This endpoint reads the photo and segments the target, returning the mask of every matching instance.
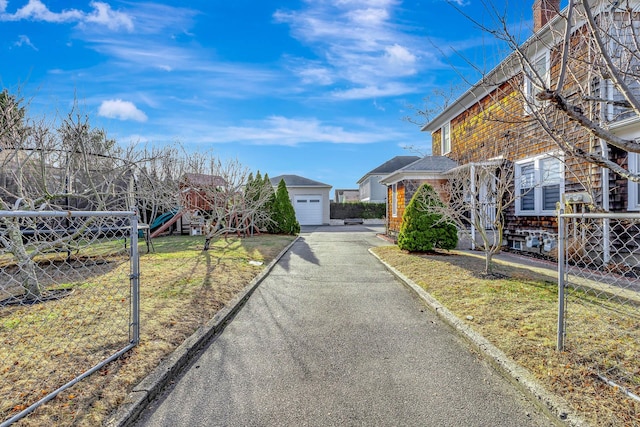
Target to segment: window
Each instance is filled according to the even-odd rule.
[[[540,166],[541,178],[540,182],[542,193],[542,211],[554,211],[556,208],[556,203],[560,201],[561,171],[561,167],[560,160],[552,157],[540,160]]]
[[[527,215],[554,214],[558,202],[563,191],[563,170],[562,161],[556,157],[545,156],[516,163],[516,180],[518,199],[516,203],[516,215]]]
[[[393,217],[397,217],[397,184],[395,183],[393,184],[392,185],[392,215]]]
[[[610,80],[603,80],[604,95],[607,100],[612,102],[606,105],[604,115],[605,120],[611,122],[622,120],[632,117],[635,115],[632,109],[621,105],[626,102],[626,100],[622,93],[616,89],[614,83]],[[626,82],[634,96],[638,96],[640,90],[638,87],[638,82],[634,79]]]
[[[448,154],[451,150],[451,145],[450,126],[450,122],[446,124],[441,128],[441,155]]]
[[[536,98],[536,94],[549,86],[549,53],[545,52],[533,58],[525,73],[524,80],[524,89],[525,103],[524,107],[526,113],[530,113],[537,107],[542,103]]]

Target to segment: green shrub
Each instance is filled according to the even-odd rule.
[[[272,226],[269,231],[274,234],[282,234],[295,235],[300,232],[300,226],[296,218],[294,209],[289,196],[284,180],[281,180],[278,185],[273,204],[271,217],[272,221]]]
[[[404,213],[401,228],[398,237],[398,247],[411,252],[425,252],[432,251],[437,248],[449,250],[456,247],[458,240],[457,227],[452,223],[443,219],[442,215],[434,211],[443,205],[433,188],[427,184],[423,184],[413,196]]]

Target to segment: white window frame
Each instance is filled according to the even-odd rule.
[[[533,108],[536,108],[541,105],[541,101],[537,100],[535,96],[542,88],[538,87],[536,83],[529,75],[533,75],[533,72],[527,72],[523,71],[524,76],[523,80],[524,108],[525,114],[529,115],[533,112]],[[544,73],[543,77],[547,88],[550,84],[550,54],[548,49],[533,56],[531,63],[535,66],[539,61],[544,60]],[[529,68],[529,65],[525,66]]]
[[[441,131],[441,155],[447,154],[451,152],[451,129],[450,122],[448,122],[442,126]]]
[[[396,218],[398,213],[397,192],[397,183],[393,183],[391,187],[392,187],[392,217]]]
[[[640,184],[636,183],[632,181],[628,180],[628,185],[627,210],[632,211],[640,211]],[[628,156],[629,167],[629,171],[633,173],[640,173],[640,155],[636,153],[629,153]]]
[[[515,162],[515,184],[517,197],[515,205],[515,212],[517,216],[538,216],[542,215],[547,216],[556,214],[556,209],[544,209],[543,206],[544,201],[543,196],[544,188],[556,184],[555,180],[550,182],[542,174],[542,165],[547,161],[554,159],[559,163],[558,167],[559,201],[560,201],[564,192],[565,179],[564,172],[564,162],[562,157],[556,155],[546,154],[539,156],[525,159]],[[522,181],[523,177],[521,172],[522,167],[533,163],[533,170],[534,172],[532,186],[525,188],[530,188],[534,196],[534,210],[521,210],[521,197]]]

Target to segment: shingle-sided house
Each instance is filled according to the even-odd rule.
[[[425,156],[383,177],[379,182],[387,187],[387,234],[392,237],[396,238],[400,229],[404,212],[407,205],[417,190],[424,183],[428,183],[437,190],[443,187],[443,183],[447,178],[445,173],[458,165],[456,162],[447,157],[441,156]]]
[[[330,199],[329,195],[332,187],[333,186],[296,175],[280,175],[270,179],[275,189],[283,179],[284,181],[296,214],[296,217],[300,225],[325,225],[330,223]]]
[[[500,161],[513,170],[512,182],[515,199],[506,209],[506,242],[511,248],[542,253],[546,251],[532,236],[555,237],[557,232],[556,212],[559,207],[566,206],[579,213],[593,210],[617,212],[640,211],[640,185],[627,180],[605,168],[586,161],[561,142],[570,142],[584,153],[604,153],[605,159],[636,172],[640,170],[640,156],[610,145],[578,124],[579,114],[620,137],[629,140],[638,140],[640,136],[640,118],[619,102],[621,97],[606,73],[597,73],[596,67],[603,67],[598,51],[592,35],[580,14],[574,15],[574,22],[567,47],[571,59],[567,64],[572,72],[563,74],[561,58],[566,21],[559,11],[559,0],[535,0],[534,5],[534,34],[519,47],[524,56],[513,53],[421,129],[431,134],[434,156],[444,156],[461,165],[490,161]],[[597,22],[611,21],[610,33],[618,34],[620,40],[633,40],[629,35],[640,27],[640,1],[623,2],[632,9],[617,8],[613,1],[594,0],[590,10]],[[536,117],[556,109],[548,100],[561,77],[565,79],[562,92],[574,105],[569,112],[572,118],[562,114],[550,115],[545,127]],[[550,91],[542,91],[532,76],[536,76]],[[639,83],[631,82],[631,90],[639,92]],[[636,63],[636,76],[640,61],[632,55],[630,61]]]

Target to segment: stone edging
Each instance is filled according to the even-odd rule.
[[[226,325],[244,305],[253,292],[269,273],[284,254],[298,241],[299,236],[293,241],[276,256],[261,273],[252,280],[237,297],[215,314],[213,318],[205,325],[199,328],[178,347],[129,393],[124,402],[110,418],[104,424],[109,427],[127,427],[133,425],[150,402],[156,398],[170,381],[179,375],[182,371],[199,353],[211,340],[215,336],[222,332]]]
[[[451,327],[461,336],[483,355],[486,360],[504,377],[516,386],[558,426],[587,427],[590,426],[576,414],[570,412],[568,404],[560,397],[548,392],[527,370],[512,361],[509,357],[457,317],[422,288],[383,260],[369,248],[370,253],[376,258],[407,287],[415,292],[438,317]]]

